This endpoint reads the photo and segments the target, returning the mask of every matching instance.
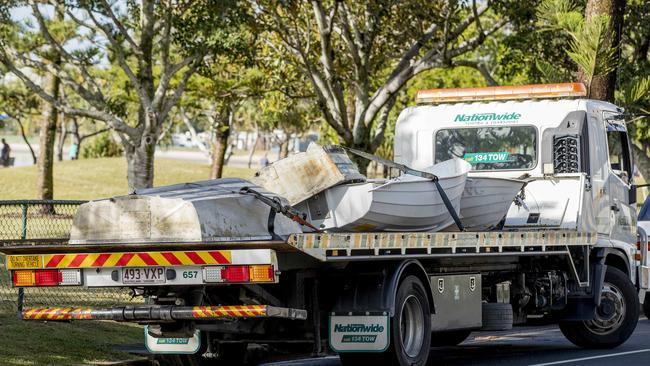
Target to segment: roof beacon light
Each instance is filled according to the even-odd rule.
[[[581,83],[558,83],[554,84],[539,84],[516,86],[502,86],[482,87],[418,90],[416,97],[416,103],[437,103],[471,101],[507,100],[522,99],[535,99],[569,97],[585,97],[587,94],[586,87]]]

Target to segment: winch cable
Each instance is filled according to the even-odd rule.
[[[251,195],[270,207],[273,212],[280,213],[301,225],[309,228],[316,232],[320,232],[320,230],[315,227],[304,218],[302,217],[301,213],[291,206],[289,205],[283,205],[279,197],[268,197],[260,192],[249,187],[242,187],[239,192],[241,194]]]
[[[447,195],[439,183],[439,178],[434,174],[422,171],[416,170],[405,165],[358,150],[347,147],[343,147],[346,151],[371,161],[374,161],[388,167],[397,169],[407,174],[432,180],[435,185],[437,190],[441,197],[446,208],[460,231],[464,231],[464,228],[457,213],[454,208]]]

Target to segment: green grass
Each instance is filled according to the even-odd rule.
[[[101,321],[64,323],[54,322],[30,322],[17,319],[14,313],[0,313],[0,326],[2,337],[2,345],[0,349],[0,364],[8,366],[19,365],[46,365],[59,366],[89,363],[97,363],[133,359],[132,355],[115,350],[113,346],[121,344],[142,344],[144,339],[142,327],[135,325],[114,323]]]
[[[125,158],[119,158],[86,159],[58,162],[54,164],[54,199],[95,199],[127,194],[127,172]],[[27,199],[37,198],[36,180],[37,172],[35,165],[27,167],[0,168],[0,200]],[[156,186],[209,179],[209,165],[179,160],[161,159],[156,159],[154,170],[155,174],[154,185]],[[249,169],[226,167],[224,176],[248,178],[252,176],[253,171]]]
[[[46,322],[32,322],[18,320],[10,307],[0,306],[0,365],[51,365],[58,366],[88,363],[96,363],[132,359],[132,355],[116,351],[113,346],[120,344],[142,344],[144,338],[142,326],[105,322],[76,322],[68,323]],[[86,159],[75,161],[56,162],[54,169],[54,185],[55,199],[94,199],[127,194],[126,169],[126,162],[124,158],[106,158],[104,159]],[[38,197],[36,193],[36,167],[0,168],[0,200],[31,199]],[[155,186],[208,179],[209,174],[209,165],[176,160],[157,159],[155,165]],[[101,291],[89,295],[70,291],[57,294],[67,301],[71,298],[83,299],[85,295],[90,303],[103,300]],[[252,170],[226,167],[225,176],[246,178],[252,176]],[[52,293],[28,292],[26,297],[28,304],[38,302],[41,297],[57,297]],[[14,299],[13,289],[3,288],[11,293],[0,293],[0,298]],[[7,283],[6,272],[1,268],[2,276],[2,283]],[[110,298],[114,300],[115,293],[109,293]]]

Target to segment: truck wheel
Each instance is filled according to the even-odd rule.
[[[643,308],[643,312],[647,319],[650,319],[650,292],[646,292],[644,299]]]
[[[395,314],[391,320],[390,329],[390,345],[387,351],[383,353],[343,353],[339,354],[342,365],[357,365],[361,363],[373,362],[377,364],[419,366],[426,365],[429,353],[431,338],[430,306],[427,297],[425,288],[421,281],[415,276],[408,276],[400,283],[395,301]]]
[[[593,321],[569,321],[559,322],[560,329],[566,338],[576,345],[585,348],[613,348],[625,342],[633,332],[638,322],[639,304],[637,291],[625,273],[615,267],[608,267],[603,285],[600,305],[596,309]]]
[[[436,347],[455,346],[461,343],[468,338],[472,331],[470,330],[459,330],[455,331],[450,331],[436,332],[432,334],[431,339],[431,346]]]

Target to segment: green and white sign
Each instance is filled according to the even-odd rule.
[[[509,161],[509,152],[482,152],[480,153],[465,153],[463,157],[465,160],[471,164],[488,163],[500,163]]]
[[[332,315],[330,318],[330,327],[329,334],[330,347],[337,352],[382,352],[388,348],[389,342],[389,320],[388,315],[370,316],[338,316]]]
[[[470,124],[498,124],[503,123],[516,122],[520,119],[522,115],[516,112],[507,112],[501,113],[487,112],[489,113],[457,114],[454,119],[454,122],[462,122]]]
[[[145,343],[146,347],[150,353],[159,354],[194,354],[200,349],[200,331],[196,330],[193,337],[187,338],[156,338],[151,336],[148,332],[148,328],[146,325],[144,329],[145,337]]]

